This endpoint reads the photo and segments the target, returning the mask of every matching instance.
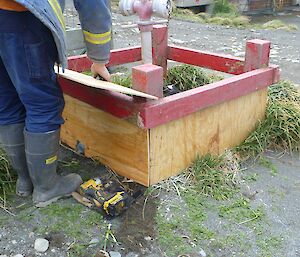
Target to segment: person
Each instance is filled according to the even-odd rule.
[[[7,154],[13,168],[17,173],[18,177],[16,187],[16,194],[25,197],[32,194],[33,202],[37,207],[44,207],[62,197],[70,195],[83,182],[79,174],[72,174],[61,176],[57,174],[57,156],[59,148],[60,132],[60,127],[63,122],[62,113],[64,106],[64,101],[62,91],[58,83],[54,69],[55,62],[60,64],[64,70],[67,64],[65,40],[65,26],[63,12],[65,0],[0,0],[0,144]],[[108,61],[110,56],[111,26],[111,17],[108,0],[73,0],[79,16],[87,49],[88,56],[93,62],[91,68],[92,72],[101,75],[105,80],[110,80],[110,75],[105,65]]]

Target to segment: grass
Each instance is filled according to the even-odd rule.
[[[300,142],[300,95],[295,86],[290,81],[281,81],[269,88],[266,118],[258,124],[256,130],[238,147],[220,156],[216,156],[209,154],[197,158],[194,163],[185,173],[186,180],[173,178],[170,183],[177,183],[175,192],[180,196],[183,201],[179,210],[172,212],[174,217],[168,221],[163,212],[159,211],[158,228],[158,239],[163,249],[172,256],[191,252],[190,243],[178,236],[184,234],[197,245],[206,245],[206,252],[214,256],[217,248],[229,256],[235,251],[236,256],[250,256],[246,252],[256,248],[258,256],[274,256],[275,253],[282,254],[284,237],[278,234],[271,232],[268,217],[263,206],[252,206],[251,200],[243,196],[239,189],[241,165],[245,159],[258,156],[259,164],[270,170],[272,176],[277,176],[277,169],[270,160],[261,155],[267,149],[276,149],[292,151],[299,150]],[[223,225],[222,233],[218,230],[211,228],[206,224],[208,216],[213,213],[215,221]],[[259,175],[255,173],[245,179],[249,182],[257,181]],[[213,200],[219,201],[211,206],[207,205]],[[170,246],[178,243],[176,250]],[[218,218],[215,216],[217,207]],[[243,240],[236,235],[242,235]],[[173,186],[167,186],[168,190]],[[242,229],[242,233],[237,232]]]
[[[293,24],[287,24],[282,21],[277,19],[275,20],[269,21],[263,24],[258,24],[252,23],[250,18],[246,16],[241,15],[235,5],[231,4],[226,0],[216,0],[214,8],[212,15],[209,15],[205,13],[200,13],[196,14],[188,9],[175,8],[172,14],[172,17],[184,20],[202,23],[216,24],[217,25],[234,27],[241,28],[267,29],[273,30],[280,29],[289,31],[293,31],[298,30],[297,26]]]
[[[198,157],[191,168],[188,171],[189,176],[193,178],[193,189],[199,193],[206,196],[210,196],[218,200],[222,200],[230,198],[236,190],[237,180],[237,173],[239,170],[239,164],[235,161],[234,157],[229,153],[231,152],[227,152],[221,156],[215,156],[208,154],[202,157]]]
[[[1,208],[7,211],[8,204],[7,203],[7,195],[13,191],[15,186],[15,182],[12,177],[10,173],[10,168],[8,160],[2,149],[0,147],[0,208]]]
[[[116,73],[118,74],[113,74],[113,76],[111,78],[111,82],[125,87],[131,88],[132,86],[132,80],[131,75],[124,73]],[[90,76],[92,76],[92,72],[90,71],[84,71],[83,74]]]
[[[264,167],[268,169],[268,171],[269,169],[272,176],[276,176],[278,172],[277,167],[269,160],[263,156],[262,155],[259,159],[259,164]]]
[[[249,199],[242,197],[240,197],[231,204],[227,205],[221,205],[219,208],[219,216],[222,217],[231,219],[240,224],[245,224],[255,220],[261,220],[265,215],[263,208],[264,207],[252,208],[251,208]]]
[[[62,233],[74,243],[69,248],[68,252],[69,256],[83,257],[87,254],[89,243],[92,238],[99,237],[100,243],[96,246],[100,249],[103,247],[106,225],[102,215],[99,213],[91,210],[77,203],[67,202],[62,203],[58,202],[41,209],[32,208],[28,208],[20,212],[20,213],[16,218],[22,222],[30,223],[35,225],[38,224],[34,232],[42,236],[45,236],[50,233]]]
[[[174,66],[167,71],[167,75],[165,80],[165,84],[168,85],[173,85],[177,87],[180,91],[185,91],[205,85],[223,79],[223,77],[215,75],[216,74],[210,74],[206,73],[203,69],[190,65],[183,64],[185,65],[182,65]]]
[[[263,24],[262,27],[264,29],[276,30],[281,29],[283,30],[294,31],[298,30],[298,27],[296,25],[292,24],[287,24],[281,21],[282,20],[274,19],[276,20],[269,21]]]
[[[39,212],[43,217],[44,224],[48,225],[40,229],[39,233],[45,233],[46,231],[57,232],[64,232],[67,236],[83,240],[86,236],[88,232],[81,229],[83,228],[86,230],[92,229],[95,227],[104,225],[102,215],[94,211],[92,211],[77,203],[73,204],[63,204],[59,203],[54,203],[40,210]]]
[[[205,85],[213,82],[218,81],[223,79],[223,77],[212,73],[208,74],[201,68],[195,66],[183,64],[184,65],[180,65],[174,66],[168,69],[166,77],[164,81],[164,85],[173,85],[177,87],[180,92],[185,91]],[[131,74],[125,73],[117,73],[112,75],[112,82],[119,85],[130,88],[132,87],[132,79]],[[92,74],[89,70],[82,73],[86,75],[92,76]]]
[[[241,155],[247,158],[254,157],[260,154],[265,150],[270,148],[283,150],[294,151],[299,150],[300,146],[300,94],[292,83],[288,81],[282,81],[269,88],[268,101],[265,119],[258,124],[256,130],[245,140],[243,144],[236,149]]]

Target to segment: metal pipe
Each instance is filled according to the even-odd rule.
[[[137,22],[141,35],[142,56],[142,60],[144,64],[148,63],[152,63],[152,33],[154,21],[150,18],[154,15],[164,18],[168,18],[170,14],[171,10],[171,0],[121,0],[119,3],[119,7],[122,14],[127,16],[132,15],[136,13],[139,17],[139,21]]]
[[[152,30],[150,31],[141,31],[141,36],[142,54],[142,58],[143,64],[146,64],[151,63],[152,65]]]

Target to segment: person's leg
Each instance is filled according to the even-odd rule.
[[[5,151],[13,168],[17,173],[18,176],[16,188],[16,194],[20,196],[27,196],[31,194],[33,189],[27,166],[25,154],[24,139],[23,133],[25,124],[25,110],[11,81],[3,64],[1,57],[1,51],[0,54],[0,92],[1,90],[0,99],[0,145]],[[1,34],[0,37],[0,44],[2,44],[1,39]]]
[[[59,148],[60,126],[63,122],[62,113],[64,105],[64,101],[62,91],[58,83],[53,69],[57,56],[56,46],[51,33],[39,20],[29,13],[25,13],[21,23],[12,13],[7,22],[10,26],[22,24],[24,28],[21,33],[14,33],[13,39],[9,32],[4,38],[5,42],[1,46],[3,55],[2,59],[13,84],[26,110],[25,129],[24,133],[27,162],[31,178],[34,186],[33,200],[37,207],[41,207],[46,205],[59,198],[72,193],[79,186],[82,181],[79,175],[73,174],[63,177],[58,176],[56,172],[57,164],[57,156]]]

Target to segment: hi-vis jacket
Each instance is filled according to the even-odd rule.
[[[109,0],[73,0],[76,10],[78,11],[83,33],[87,48],[87,53],[89,57],[93,62],[102,63],[108,63],[110,52],[111,28],[111,16],[109,8]],[[59,58],[58,62],[65,68],[67,65],[67,61],[65,37],[65,23],[63,15],[63,12],[65,4],[65,0],[14,0],[23,5],[51,30],[57,47]]]

